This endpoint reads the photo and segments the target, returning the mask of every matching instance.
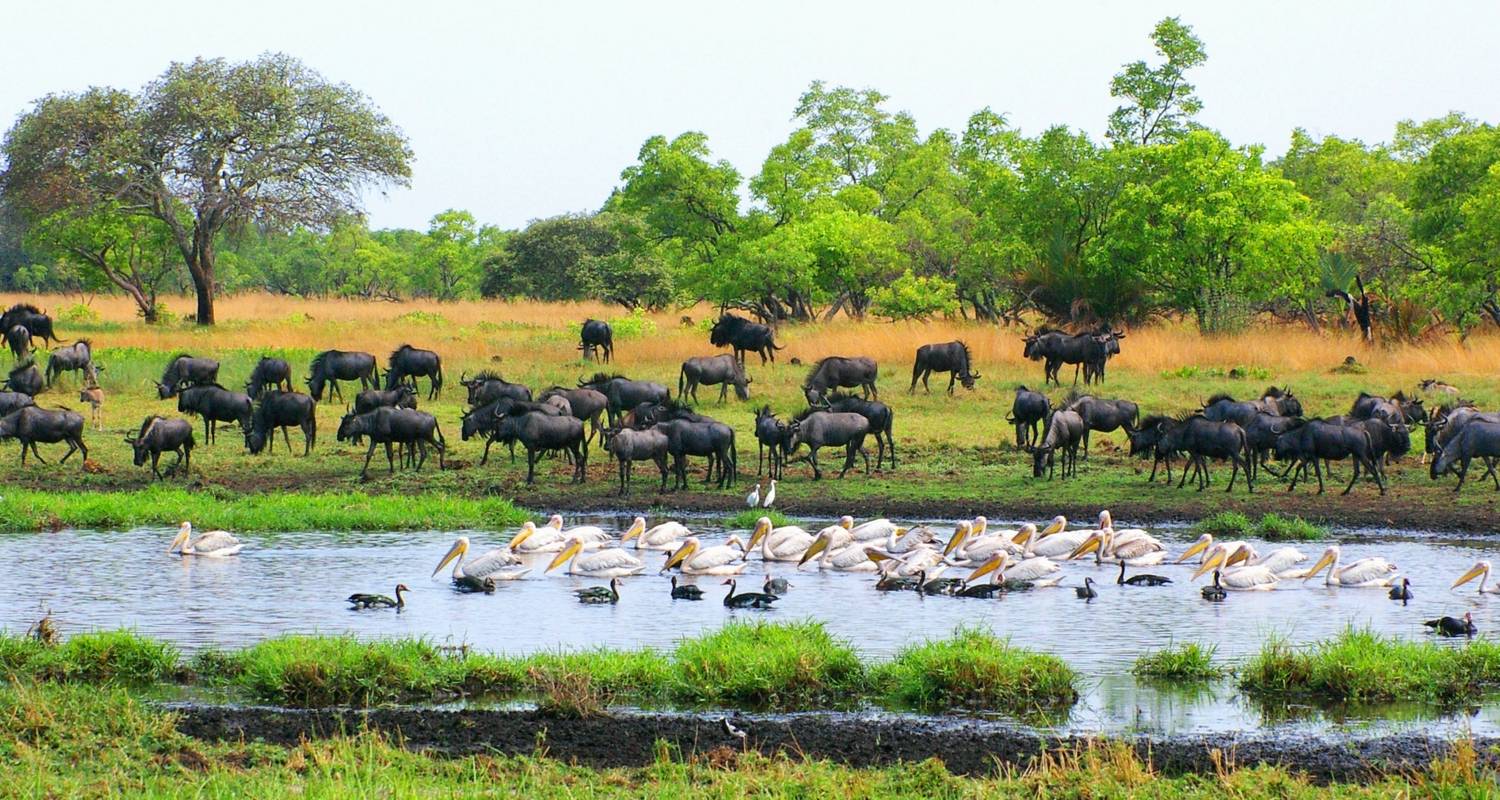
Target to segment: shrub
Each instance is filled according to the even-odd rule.
[[[133,684],[147,684],[166,680],[178,672],[179,653],[171,644],[145,638],[125,629],[78,634],[55,646],[46,645],[30,637],[0,637],[0,669],[7,677],[49,680]]]
[[[412,310],[399,315],[395,318],[394,322],[437,326],[450,324],[448,319],[440,313],[420,310]]]
[[[1334,702],[1363,701],[1430,700],[1447,703],[1467,700],[1500,683],[1500,643],[1478,640],[1456,649],[1434,642],[1413,642],[1350,628],[1333,638],[1302,648],[1293,648],[1284,640],[1272,639],[1241,670],[1240,687],[1251,694],[1296,697]]]
[[[267,640],[232,655],[237,675],[233,681],[247,689],[255,699],[301,707],[321,707],[335,705],[369,705],[409,698],[429,698],[440,691],[454,691],[462,684],[462,660],[444,655],[425,640],[402,640],[362,642],[351,636],[309,636],[293,635]]]
[[[893,320],[926,320],[936,314],[951,315],[958,310],[956,284],[937,276],[915,276],[909,268],[899,277],[887,284],[876,288],[871,292],[871,312],[876,316]]]
[[[86,304],[78,303],[57,310],[55,319],[60,323],[76,325],[92,326],[100,324],[101,320],[99,313]]]
[[[871,682],[881,686],[889,696],[902,705],[928,711],[957,707],[1001,711],[1019,716],[1070,707],[1079,698],[1075,685],[1077,675],[1060,658],[1014,646],[981,628],[960,628],[949,639],[930,641],[902,649],[893,660],[874,669]]]
[[[1272,542],[1291,541],[1314,541],[1328,538],[1329,534],[1328,530],[1298,517],[1283,517],[1274,513],[1268,513],[1263,515],[1257,526],[1257,531],[1262,538]]]

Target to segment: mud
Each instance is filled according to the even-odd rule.
[[[177,729],[192,737],[214,740],[259,740],[290,746],[304,739],[372,729],[394,737],[410,748],[456,755],[474,753],[533,754],[543,750],[549,757],[594,767],[641,767],[657,760],[659,742],[667,742],[685,758],[707,757],[726,748],[829,760],[861,768],[938,758],[955,774],[984,774],[1004,765],[1023,767],[1044,752],[1088,747],[1099,740],[1078,736],[1050,736],[1003,722],[957,717],[921,717],[886,714],[815,713],[784,715],[730,715],[731,723],[746,734],[743,740],[726,732],[718,715],[624,711],[580,719],[557,718],[528,710],[450,710],[422,708],[299,710],[262,707],[167,705],[177,716]],[[1263,733],[1121,738],[1158,769],[1168,774],[1214,774],[1227,766],[1277,765],[1321,781],[1355,781],[1392,772],[1421,770],[1450,753],[1452,741],[1417,733],[1372,736],[1290,735]],[[1473,741],[1479,762],[1500,767],[1500,738],[1481,738]]]

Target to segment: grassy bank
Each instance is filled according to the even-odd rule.
[[[893,660],[875,667],[871,682],[881,686],[895,704],[924,711],[939,711],[957,708],[976,709],[1001,709],[1020,716],[1032,716],[1070,707],[1077,700],[1079,676],[1059,658],[1016,647],[980,628],[963,628],[947,639],[929,641],[902,649]]]
[[[656,762],[638,768],[590,769],[547,758],[540,743],[536,755],[447,757],[410,751],[377,733],[357,732],[285,747],[247,742],[207,742],[177,732],[172,715],[148,707],[122,691],[84,687],[9,684],[0,690],[0,794],[31,797],[80,797],[138,795],[158,797],[444,797],[499,794],[533,798],[624,797],[899,798],[1069,797],[1246,798],[1370,798],[1404,796],[1484,797],[1493,793],[1496,776],[1476,766],[1472,748],[1459,747],[1454,755],[1416,773],[1386,776],[1365,784],[1316,785],[1305,778],[1276,767],[1238,768],[1227,764],[1216,776],[1165,777],[1123,745],[1105,742],[1071,751],[1049,753],[1023,768],[1001,769],[986,777],[953,776],[937,760],[877,769],[846,768],[826,761],[763,756],[722,747],[697,758],[682,758],[664,746]]]
[[[1327,702],[1365,702],[1415,700],[1449,703],[1472,700],[1482,691],[1500,686],[1500,644],[1483,638],[1449,647],[1435,642],[1411,642],[1351,628],[1338,636],[1303,648],[1294,647],[1281,640],[1270,641],[1240,669],[1240,686],[1251,694],[1274,698],[1309,699]]]
[[[1275,513],[1265,513],[1257,521],[1240,511],[1226,511],[1200,520],[1192,526],[1196,533],[1207,533],[1219,538],[1257,537],[1273,542],[1290,541],[1315,541],[1330,538],[1330,533],[1327,528],[1295,516],[1285,516]]]
[[[242,494],[218,488],[198,491],[156,485],[136,491],[52,492],[29,489],[0,490],[0,531],[25,531],[76,528],[123,529],[145,526],[173,526],[186,519],[203,529],[221,528],[237,532],[275,532],[293,530],[405,530],[515,527],[529,517],[507,500],[493,497],[473,498],[440,493],[422,493],[409,496],[348,491],[327,491]]]

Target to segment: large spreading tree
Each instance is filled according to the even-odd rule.
[[[5,162],[0,184],[7,201],[35,220],[65,212],[88,216],[105,209],[117,214],[154,219],[164,226],[191,277],[197,296],[197,323],[214,324],[216,248],[223,231],[253,224],[266,229],[325,228],[359,210],[366,187],[408,183],[412,153],[401,131],[357,89],[329,81],[291,56],[269,53],[242,64],[214,58],[175,64],[136,94],[108,87],[44,97],[9,130],[2,145]]]

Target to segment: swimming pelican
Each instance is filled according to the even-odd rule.
[[[873,519],[858,525],[852,525],[852,517],[845,516],[840,520],[839,524],[847,528],[854,541],[859,542],[867,542],[888,539],[890,535],[895,534],[898,538],[907,530],[896,525],[888,519],[883,518]],[[850,524],[845,524],[846,520]]]
[[[1206,561],[1209,556],[1209,551],[1217,542],[1212,535],[1204,533],[1176,559],[1174,563],[1181,563],[1196,555],[1200,555],[1200,564]],[[1222,545],[1227,553],[1233,553],[1241,546],[1248,548],[1249,545],[1241,541],[1221,541],[1216,544]],[[1244,560],[1248,555],[1247,551],[1246,555],[1237,560]]]
[[[931,545],[937,538],[928,526],[922,525],[908,529],[893,528],[889,536],[884,549],[894,555],[900,555],[922,546]]]
[[[1051,558],[1067,555],[1074,550],[1095,531],[1084,529],[1066,531],[1067,521],[1065,516],[1057,515],[1048,525],[1035,536],[1028,536],[1021,544],[1025,545],[1024,555],[1028,557],[1039,556]]]
[[[520,563],[521,559],[503,547],[493,549],[466,563],[465,559],[470,547],[470,539],[466,536],[460,536],[445,555],[433,571],[433,577],[451,561],[455,561],[452,573],[453,583],[463,583],[465,578],[482,581],[486,578],[501,579],[516,579],[530,572],[529,568],[520,570],[508,569]]]
[[[955,563],[969,565],[983,562],[998,552],[1006,551],[1011,542],[1004,536],[976,534],[975,530],[983,530],[984,524],[981,517],[972,522],[959,522],[944,548],[944,555],[952,558]]]
[[[1128,534],[1118,534],[1110,527],[1091,532],[1067,557],[1067,561],[1076,559],[1091,552],[1096,552],[1096,563],[1102,564],[1105,558],[1119,561],[1130,566],[1153,566],[1161,563],[1166,557],[1165,545],[1139,528]]]
[[[184,521],[168,549],[168,553],[176,552],[183,556],[192,555],[207,557],[225,557],[238,554],[243,546],[239,540],[227,531],[219,530],[211,530],[193,538],[191,522]]]
[[[1011,557],[1005,553],[997,553],[978,567],[964,581],[971,584],[988,573],[995,572],[992,583],[1005,583],[1009,581],[1022,581],[1043,587],[1056,586],[1061,578],[1042,580],[1046,576],[1061,571],[1061,566],[1050,559],[1043,557],[1035,557],[1012,562]]]
[[[762,503],[762,508],[771,508],[776,498],[777,484],[777,479],[771,479],[768,490],[763,498]]]
[[[757,521],[746,548],[747,552],[753,552],[759,544],[763,561],[798,561],[816,537],[797,526],[785,526],[773,529],[771,520],[767,517],[760,517]]]
[[[761,495],[760,494],[760,485],[758,482],[754,488],[746,497],[747,506],[754,508],[759,507]]]
[[[943,554],[929,545],[910,549],[906,554],[898,556],[877,548],[868,548],[868,558],[877,563],[888,559],[897,562],[889,569],[894,575],[906,577],[925,572],[931,577],[938,575],[947,567]]]
[[[1280,578],[1272,571],[1264,566],[1227,566],[1244,551],[1236,548],[1232,553],[1225,543],[1218,543],[1209,549],[1206,559],[1195,572],[1190,580],[1195,580],[1208,572],[1216,572],[1215,583],[1226,590],[1243,591],[1267,591],[1276,589]]]
[[[526,521],[507,545],[512,553],[526,553],[559,552],[564,545],[564,537],[559,528],[548,525],[539,528],[530,521]]]
[[[1264,566],[1271,570],[1283,579],[1301,576],[1301,571],[1298,565],[1308,559],[1306,555],[1294,547],[1282,547],[1260,556],[1250,544],[1239,545],[1246,555],[1244,563],[1250,566]]]
[[[677,551],[668,558],[661,571],[664,572],[679,566],[683,574],[696,575],[736,575],[743,571],[747,565],[744,560],[746,553],[744,542],[737,536],[731,536],[725,544],[703,548],[697,537],[688,537]]]
[[[1396,580],[1397,567],[1383,557],[1371,557],[1363,558],[1341,567],[1339,563],[1340,557],[1340,546],[1331,544],[1325,551],[1322,557],[1303,577],[1304,581],[1311,579],[1327,568],[1326,585],[1359,588],[1388,586]]]
[[[679,522],[669,521],[661,523],[648,529],[644,517],[637,516],[622,537],[621,545],[634,539],[636,549],[644,549],[670,551],[679,547],[682,539],[693,534],[691,530]]]
[[[1477,591],[1481,594],[1487,593],[1500,594],[1500,584],[1493,586],[1487,586],[1491,571],[1491,563],[1487,560],[1479,560],[1463,575],[1453,583],[1450,589],[1455,589],[1477,577],[1481,579]]]
[[[825,529],[814,540],[804,553],[798,563],[800,568],[821,554],[815,563],[820,568],[841,571],[852,571],[861,572],[876,571],[878,567],[876,561],[871,559],[870,554],[878,546],[871,544],[852,542],[846,542],[842,545],[836,544],[836,535]]]
[[[375,608],[395,608],[399,610],[405,606],[403,593],[411,590],[403,584],[398,583],[395,588],[395,598],[379,594],[359,593],[351,594],[347,599],[353,609],[357,610]]]
[[[606,578],[634,575],[644,571],[644,564],[635,556],[623,548],[615,547],[585,552],[584,541],[571,535],[566,541],[565,546],[550,563],[544,572],[548,572],[569,561],[569,574],[589,577]]]

